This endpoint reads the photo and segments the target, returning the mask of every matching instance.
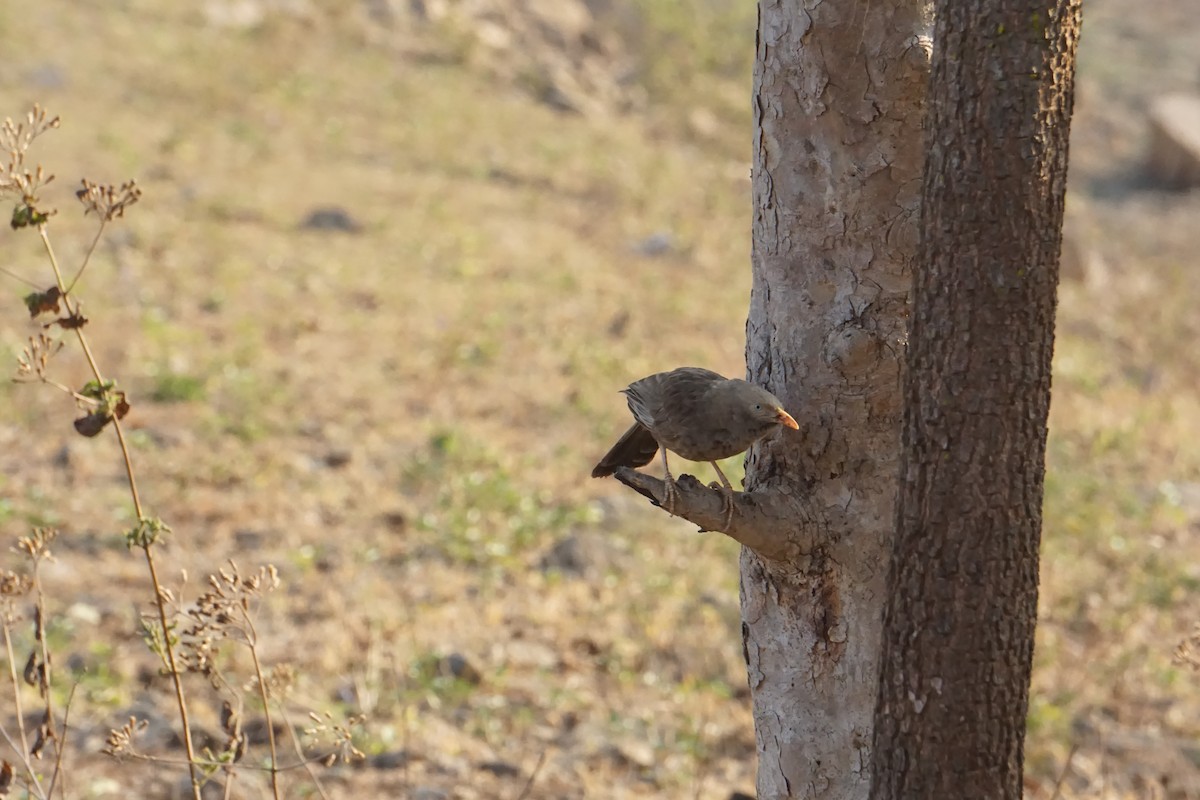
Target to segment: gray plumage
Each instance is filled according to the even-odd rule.
[[[779,400],[767,390],[744,381],[728,379],[707,369],[684,367],[642,378],[623,390],[635,422],[592,470],[593,478],[612,475],[620,467],[640,467],[650,462],[661,446],[666,473],[668,511],[672,510],[676,490],[665,458],[668,450],[689,460],[711,462],[726,489],[727,525],[732,519],[732,487],[715,462],[747,450],[755,441],[782,427],[798,428],[797,422],[783,409]]]

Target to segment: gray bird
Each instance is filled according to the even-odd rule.
[[[664,508],[673,515],[677,489],[667,462],[667,450],[691,461],[705,461],[711,464],[722,481],[726,528],[731,526],[734,506],[732,486],[715,461],[744,452],[756,441],[783,427],[798,429],[798,424],[782,407],[781,402],[767,390],[742,380],[728,379],[708,369],[684,367],[639,379],[622,391],[636,421],[592,470],[592,478],[610,476],[621,466],[636,468],[648,464],[661,447],[666,489]]]

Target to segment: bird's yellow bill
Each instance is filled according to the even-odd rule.
[[[776,410],[777,416],[779,423],[791,429],[798,430],[799,426],[792,416],[781,408]]]

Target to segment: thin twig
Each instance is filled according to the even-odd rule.
[[[101,215],[96,234],[83,258],[82,262],[74,277],[64,291],[64,295],[68,294],[72,291],[88,265],[91,257],[98,244],[107,224],[107,220]]]
[[[141,521],[144,517],[131,457],[129,449],[120,420],[115,415],[110,419],[117,436],[125,467],[128,481],[137,519]],[[160,608],[163,604],[161,599],[160,586],[155,578],[154,585],[155,592]],[[149,556],[149,544],[145,544],[144,548]],[[168,631],[164,626],[164,637],[168,636]]]
[[[47,792],[47,796],[52,796],[56,782],[60,788],[60,795],[65,799],[67,795],[66,788],[66,780],[65,775],[60,782],[59,777],[64,775],[62,768],[62,763],[65,750],[70,709],[79,682],[73,682],[68,697],[64,705],[61,737],[58,742],[55,765]]]
[[[278,707],[297,756],[300,760],[300,764],[305,768],[318,792],[324,800],[330,800],[315,771],[312,766],[313,762],[305,757],[302,747],[282,701]]]
[[[27,777],[32,783],[38,797],[43,798],[47,797],[35,771],[29,761],[29,748],[21,699],[21,683],[16,673],[16,665],[9,624],[6,618],[2,627],[7,657],[10,670],[10,676],[14,690],[15,709],[20,743],[19,747],[12,739],[6,729],[0,726],[0,733],[17,755],[25,770]]]
[[[4,267],[0,267],[0,272],[10,277],[35,289],[42,289],[39,285],[15,273]]]
[[[224,800],[229,800],[232,796],[232,789],[236,776],[237,772],[233,763],[229,763],[225,767],[226,778],[224,786],[223,796]]]
[[[1051,796],[1048,800],[1057,800],[1061,795],[1061,791],[1064,785],[1072,761],[1079,748],[1079,742],[1075,740],[1072,744],[1062,768],[1058,776]]]
[[[695,767],[694,782],[695,786],[694,799],[698,800],[701,796],[707,773],[708,760],[702,757],[702,751],[704,744],[705,729],[707,725],[707,714],[702,714],[697,721],[696,740],[696,746],[693,753],[693,759]]]
[[[185,759],[169,758],[141,753],[127,747],[121,752],[120,758],[128,758],[148,763],[168,765],[184,766],[188,763]],[[308,768],[313,765],[325,763],[331,756],[336,756],[337,751],[331,751],[294,763],[282,764],[276,767],[277,772],[284,773]],[[197,758],[194,762],[197,766],[216,769],[229,767],[228,762],[210,760],[203,758]],[[238,764],[237,769],[258,772],[271,772],[270,766],[262,767],[251,764]]]
[[[45,713],[45,724],[49,729],[49,738],[54,741],[56,761],[61,754],[62,744],[55,728],[52,694],[50,689],[52,677],[52,670],[45,626],[45,600],[40,577],[40,557],[35,556],[33,560],[32,577],[35,605],[35,636],[41,650],[42,670],[38,678],[38,687],[44,701]],[[46,797],[52,796],[53,776]]]
[[[20,682],[16,672],[16,665],[9,626],[6,620],[3,626],[3,632],[11,679],[14,689],[14,697],[17,725],[20,737],[21,753],[27,755],[29,750],[28,742],[24,722],[24,717],[21,699]]]
[[[263,706],[267,730],[270,755],[270,769],[272,790],[275,800],[281,800],[278,782],[278,762],[276,745],[267,687],[257,652],[257,635],[251,618],[248,612],[243,607],[243,617],[247,625],[248,645],[257,681],[259,693]]]
[[[528,796],[537,777],[545,761],[547,751],[543,749],[540,754],[538,760],[530,774],[528,779],[519,795],[516,796],[515,800],[525,800]]]
[[[174,648],[171,643],[170,630],[165,603],[162,594],[150,544],[142,546],[154,590],[157,610],[164,637],[163,644],[174,685],[176,700],[180,715],[189,770],[195,800],[202,800],[201,793],[202,782],[197,771],[197,761],[192,741],[188,710],[183,689],[181,675],[176,663]],[[124,440],[122,435],[121,440],[124,447]]]
[[[39,380],[42,383],[64,392],[69,395],[78,402],[85,403],[94,406],[98,405],[98,401],[94,398],[83,395],[69,387],[45,376],[41,376]],[[13,379],[18,382],[26,382],[18,379]]]
[[[179,710],[185,748],[188,760],[193,796],[195,800],[202,800],[201,791],[202,781],[196,765],[196,757],[185,695],[180,672],[177,666],[164,597],[158,577],[150,542],[142,546],[149,571],[163,637],[163,644],[174,687],[177,705]],[[130,490],[137,519],[141,521],[144,517],[129,449],[119,420],[114,415],[112,422],[117,435],[125,465]],[[53,250],[45,223],[40,223],[37,228],[53,270],[63,303],[69,316],[75,315],[62,273]],[[76,335],[97,383],[103,386],[104,380],[82,328],[74,328]],[[88,256],[96,245],[94,241]]]
[[[62,273],[51,245],[45,222],[38,225],[39,233],[56,278],[56,284],[60,292],[61,299],[69,316],[73,316],[75,312],[67,295]],[[98,383],[103,384],[104,380],[89,346],[86,337],[83,332],[82,328],[74,328],[88,363]]]

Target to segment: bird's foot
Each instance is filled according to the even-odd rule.
[[[732,490],[722,487],[723,508],[725,515],[725,523],[723,531],[727,532],[731,529],[732,525],[735,504]]]
[[[664,482],[664,496],[662,506],[670,515],[675,516],[675,506],[678,499],[678,489],[673,478],[669,474]]]

